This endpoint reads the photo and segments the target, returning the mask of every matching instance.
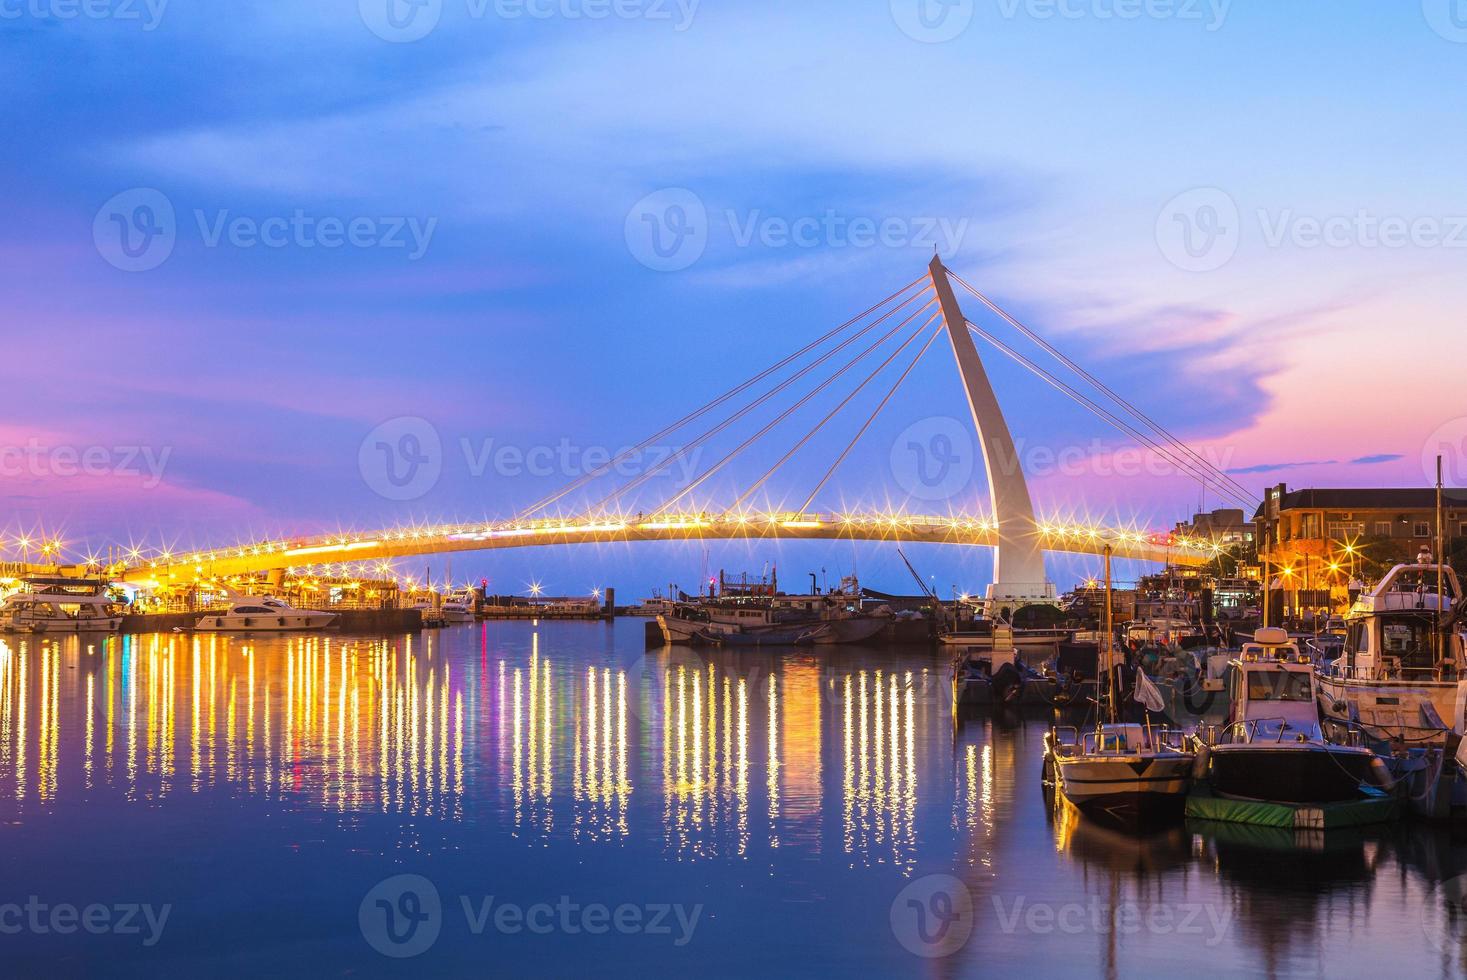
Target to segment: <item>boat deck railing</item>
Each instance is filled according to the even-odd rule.
[[[1135,725],[1135,733],[1125,732],[1088,730],[1081,732],[1076,726],[1057,726],[1053,729],[1056,748],[1077,749],[1080,755],[1090,756],[1134,754],[1139,751],[1152,751],[1160,749],[1170,749],[1181,752],[1186,750],[1187,734],[1183,730],[1156,726]]]

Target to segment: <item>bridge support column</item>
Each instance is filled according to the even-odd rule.
[[[941,259],[935,255],[929,270],[967,397],[985,464],[994,518],[998,524],[994,579],[988,593],[988,613],[995,616],[1029,602],[1052,600],[1056,593],[1047,580],[1033,506],[1014,442]]]

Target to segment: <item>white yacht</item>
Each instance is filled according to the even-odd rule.
[[[234,596],[227,611],[206,612],[196,621],[195,629],[200,631],[279,632],[323,629],[333,624],[339,618],[335,613],[298,609],[278,598]]]
[[[8,632],[115,632],[120,628],[125,607],[107,592],[105,583],[95,580],[56,578],[36,578],[25,581],[20,590],[9,595],[0,604],[0,630]]]
[[[1460,619],[1461,585],[1451,566],[1428,563],[1395,565],[1373,589],[1360,595],[1345,618],[1345,641],[1337,658],[1319,667],[1320,702],[1326,717],[1359,729],[1372,738],[1402,740],[1411,745],[1440,744],[1455,730],[1462,731],[1463,720],[1458,716],[1458,683],[1467,676]]]
[[[450,593],[443,601],[441,611],[444,621],[450,624],[474,622],[475,597],[472,591],[468,589],[462,589]]]

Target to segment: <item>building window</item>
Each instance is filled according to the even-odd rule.
[[[1416,522],[1414,525],[1414,536],[1418,538],[1426,538],[1431,536],[1430,525],[1428,522]]]
[[[1364,523],[1345,521],[1329,522],[1328,529],[1328,536],[1333,539],[1340,540],[1345,540],[1363,535],[1364,531]]]
[[[1459,531],[1459,536],[1467,539],[1467,521],[1461,524]]]
[[[1381,521],[1376,523],[1375,528],[1375,535],[1381,537],[1392,537],[1393,526],[1391,522],[1387,521]]]

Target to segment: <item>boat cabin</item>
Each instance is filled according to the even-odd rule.
[[[1228,727],[1223,741],[1319,741],[1322,736],[1313,663],[1283,629],[1266,628],[1256,631],[1254,641],[1244,645],[1238,657],[1232,661],[1227,684],[1231,706]]]
[[[1343,650],[1330,673],[1335,676],[1360,679],[1451,680],[1458,678],[1462,659],[1462,637],[1452,634],[1444,643],[1440,633],[1441,624],[1453,615],[1462,591],[1455,572],[1448,566],[1420,564],[1395,566],[1374,589],[1359,596],[1346,618],[1346,633]]]

